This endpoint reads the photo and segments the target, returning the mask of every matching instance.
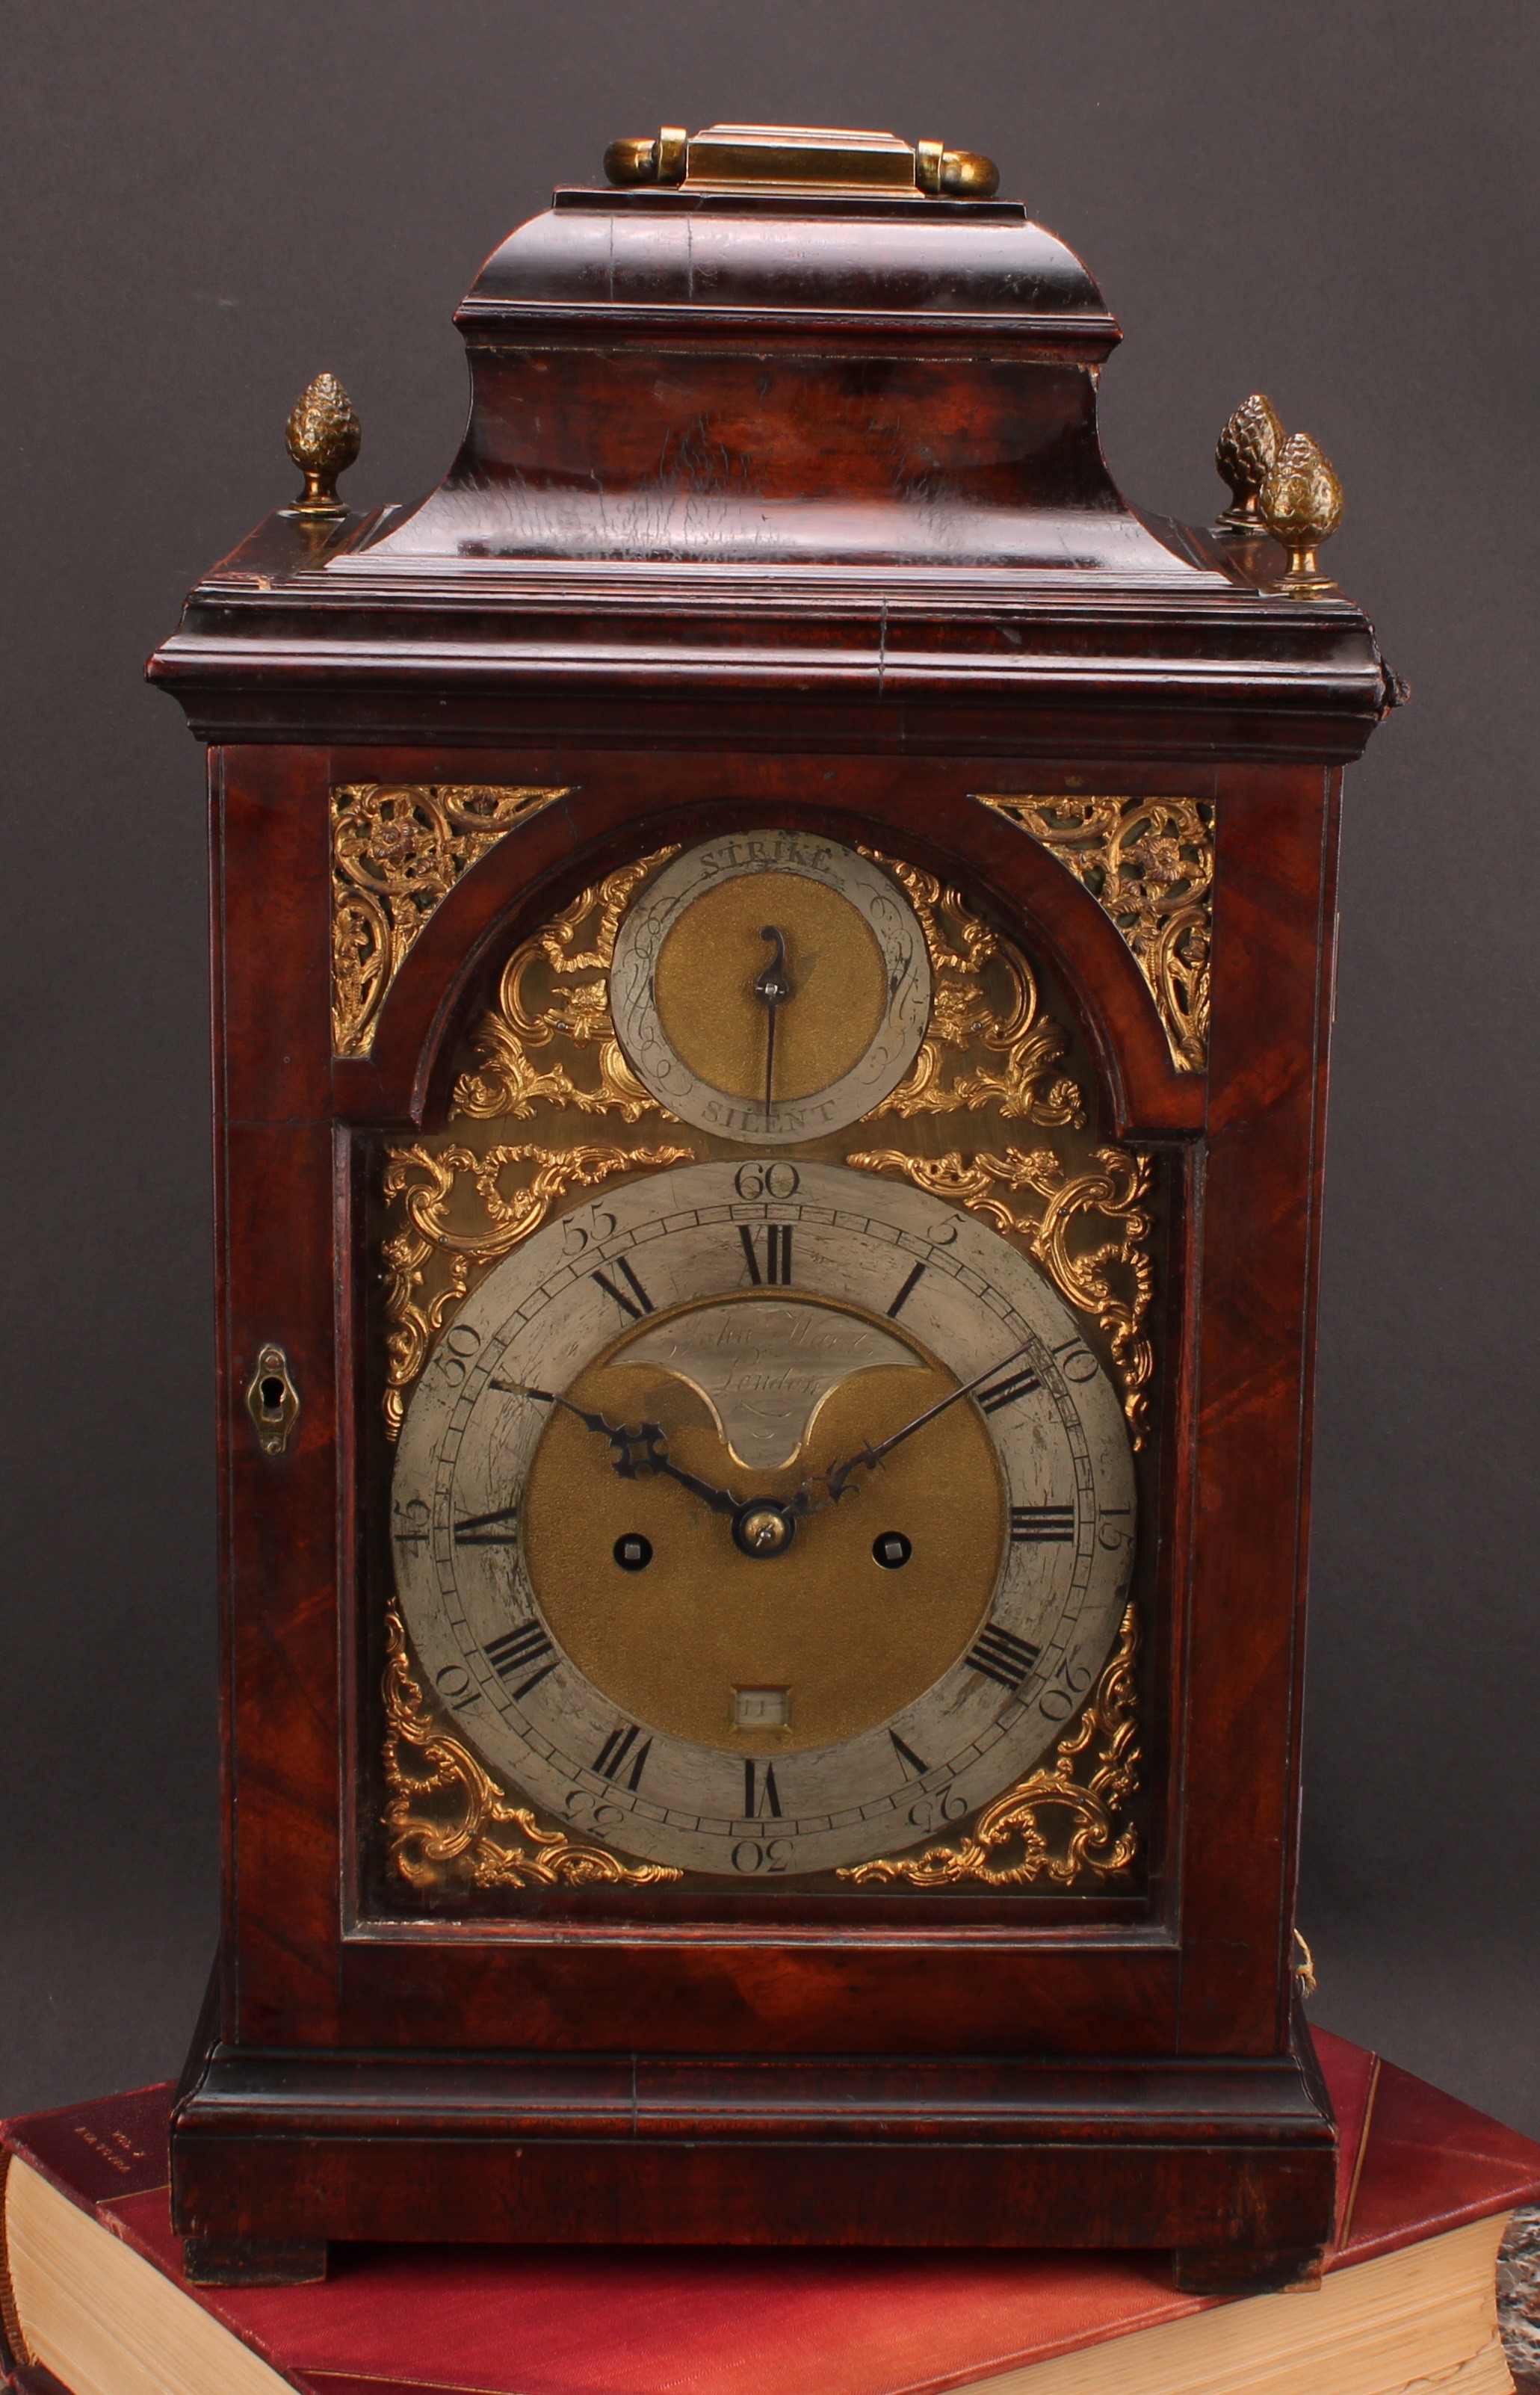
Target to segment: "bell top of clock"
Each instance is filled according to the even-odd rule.
[[[606,164],[616,186],[559,189],[548,210],[516,230],[486,263],[456,316],[469,351],[475,396],[465,447],[440,490],[369,546],[377,562],[543,557],[1020,566],[1188,584],[1222,576],[1164,544],[1129,510],[1109,477],[1097,437],[1093,373],[1120,336],[1098,288],[1073,254],[1015,203],[992,197],[996,170],[979,154],[884,134],[727,126],[612,144]]]
[[[1097,428],[1098,375],[1120,331],[1081,261],[996,188],[992,161],[941,141],[834,129],[716,126],[691,137],[677,127],[610,145],[606,183],[561,189],[490,257],[458,311],[473,387],[460,454],[426,499],[354,513],[336,484],[359,453],[359,418],[336,377],[317,376],[290,415],[287,439],[306,488],[202,581],[150,670],[181,695],[204,736],[347,734],[409,721],[426,698],[446,734],[524,726],[553,703],[637,724],[643,688],[734,714],[757,693],[872,707],[871,739],[913,742],[916,726],[886,703],[947,707],[958,738],[992,738],[994,709],[1117,705],[1127,737],[1252,754],[1281,743],[1321,761],[1357,754],[1389,691],[1366,620],[1319,571],[1313,544],[1335,525],[1341,493],[1322,454],[1255,397],[1233,416],[1218,457],[1237,503],[1209,534],[1133,508],[1112,480]],[[1260,538],[1257,491],[1276,465],[1277,539]]]

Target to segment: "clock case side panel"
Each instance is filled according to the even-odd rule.
[[[1295,1932],[1317,1304],[1336,937],[1341,771],[1231,769],[1221,776],[1218,806],[1208,1120],[1204,1150],[1202,1268],[1195,1292],[1200,1354],[1194,1383],[1194,1529],[1186,1710],[1194,1727],[1185,1768],[1181,2051],[1250,2053],[1286,2041],[1295,2000]],[[1227,1648],[1230,1660],[1216,1687],[1205,1692],[1209,1656]]]
[[[338,1487],[336,1216],[329,1044],[331,898],[326,757],[314,751],[267,748],[214,752],[215,1048],[221,1536],[226,1692],[222,2034],[235,2045],[296,2037],[322,2045],[339,2036],[336,1961],[341,1863]],[[247,1401],[257,1358],[270,1345],[279,1349],[298,1406],[279,1452],[265,1452]]]

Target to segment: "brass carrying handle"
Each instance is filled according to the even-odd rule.
[[[806,188],[915,193],[953,199],[989,199],[998,190],[999,171],[983,153],[950,149],[937,139],[907,142],[895,136],[865,133],[841,135],[820,127],[711,126],[692,136],[680,126],[664,126],[656,136],[618,139],[606,149],[603,169],[610,183],[622,188],[662,186]]]

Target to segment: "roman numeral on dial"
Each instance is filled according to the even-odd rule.
[[[783,1818],[772,1761],[761,1765],[752,1756],[744,1759],[744,1819],[753,1819],[766,1816]]]
[[[512,1526],[518,1521],[519,1506],[515,1504],[479,1515],[461,1518],[454,1526],[454,1540],[456,1544],[512,1545],[516,1542]]]
[[[976,1672],[1014,1692],[1035,1664],[1041,1651],[1039,1647],[1024,1640],[997,1624],[988,1623],[966,1659],[968,1665]]]
[[[589,1277],[621,1306],[622,1310],[632,1319],[638,1319],[654,1310],[652,1302],[628,1262],[623,1257],[614,1260],[615,1269],[627,1284],[632,1295],[626,1295],[604,1271],[597,1270]]]
[[[482,1649],[500,1678],[509,1685],[515,1700],[521,1700],[542,1680],[556,1669],[559,1661],[549,1637],[538,1621],[532,1621],[488,1643]],[[536,1667],[525,1677],[521,1676],[532,1664]]]
[[[623,1780],[632,1793],[638,1791],[651,1750],[652,1740],[650,1736],[638,1747],[636,1743],[642,1734],[636,1724],[621,1723],[609,1734],[591,1767],[608,1780],[618,1784]],[[629,1773],[625,1772],[629,1760]]]
[[[889,1729],[888,1733],[892,1746],[906,1772],[917,1778],[924,1776],[930,1766],[894,1731]]]
[[[888,1318],[896,1318],[924,1274],[926,1267],[923,1263],[918,1263],[911,1270],[887,1310]]]
[[[765,1247],[765,1266],[761,1272],[754,1228],[745,1223],[738,1225],[751,1285],[790,1286],[792,1278],[792,1225],[770,1223],[764,1226]]]
[[[1042,1387],[1040,1377],[1031,1368],[1023,1368],[976,1392],[976,1401],[983,1412],[991,1415]]]
[[[1010,1537],[1012,1543],[1073,1542],[1075,1533],[1075,1507],[1072,1504],[1036,1504],[1033,1505],[1012,1505],[1010,1509]]]

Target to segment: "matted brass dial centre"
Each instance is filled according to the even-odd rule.
[[[940,1680],[979,1631],[999,1575],[1006,1534],[1001,1478],[993,1443],[978,1411],[964,1400],[907,1443],[889,1468],[861,1475],[843,1497],[798,1518],[792,1510],[799,1489],[824,1498],[818,1475],[899,1429],[958,1386],[955,1377],[916,1343],[849,1307],[765,1295],[682,1309],[671,1318],[685,1356],[714,1344],[711,1335],[764,1318],[767,1359],[785,1343],[783,1317],[794,1310],[838,1348],[858,1338],[892,1360],[857,1368],[826,1390],[811,1367],[806,1437],[777,1468],[740,1462],[706,1395],[677,1371],[632,1356],[660,1343],[657,1323],[638,1327],[569,1385],[568,1398],[616,1424],[662,1423],[672,1461],[737,1503],[719,1512],[675,1478],[617,1475],[609,1449],[566,1406],[552,1411],[529,1470],[523,1516],[524,1550],[534,1592],[552,1635],[599,1689],[629,1717],[683,1738],[745,1752],[783,1753],[849,1738],[888,1719]],[[762,1727],[738,1719],[734,1692],[747,1687],[786,1691],[784,1727]],[[881,1568],[872,1550],[881,1533],[902,1533],[913,1552],[902,1574]],[[618,1569],[612,1551],[623,1536],[646,1538],[654,1558],[645,1573]],[[738,1342],[744,1379],[753,1365]]]
[[[841,893],[806,877],[770,871],[727,879],[695,899],[674,925],[659,952],[655,976],[656,1002],[665,1035],[701,1079],[743,1100],[761,1098],[765,1077],[766,1012],[755,998],[755,982],[765,959],[763,926],[772,924],[782,930],[793,997],[779,1012],[773,1097],[784,1101],[800,1100],[839,1081],[857,1065],[881,1027],[888,994],[882,953],[861,914]]]

